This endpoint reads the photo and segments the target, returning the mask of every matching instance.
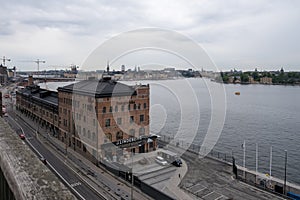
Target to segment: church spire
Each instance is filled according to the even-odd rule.
[[[107,73],[109,73],[109,59],[107,62]]]

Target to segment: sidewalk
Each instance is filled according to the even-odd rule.
[[[130,199],[131,189],[131,184],[122,179],[113,175],[105,169],[101,167],[98,167],[84,157],[80,154],[75,151],[71,148],[67,148],[67,156],[65,153],[65,144],[61,142],[50,134],[49,133],[50,131],[45,129],[40,126],[39,129],[39,139],[45,143],[45,144],[50,143],[49,147],[53,149],[53,153],[57,155],[76,172],[81,174],[81,178],[83,178],[91,184],[94,188],[103,190],[107,191],[111,195],[118,199],[121,197],[124,199]],[[142,200],[147,199],[153,199],[136,188],[134,189],[134,199]],[[25,122],[33,128],[37,127],[38,125],[24,115],[17,111],[16,110],[16,114],[22,118]]]
[[[185,161],[181,158],[182,162],[182,166],[180,167],[176,167],[176,170],[171,175],[169,179],[159,184],[162,187],[158,187],[158,189],[172,197],[177,198],[175,199],[186,200],[193,199],[192,197],[181,188],[179,186],[183,178],[188,171],[188,167]],[[139,160],[146,159],[151,160],[149,159],[155,160],[155,158],[158,154],[158,152],[163,151],[165,150],[163,149],[158,149],[155,151],[144,154],[137,154],[133,156],[133,158],[126,161],[125,164],[130,167],[134,166],[134,171]],[[141,173],[138,175],[143,176],[143,174],[145,174],[160,170],[164,170],[164,167],[159,166],[161,167],[156,168],[152,166],[150,170],[148,170],[143,166],[142,170],[137,171],[136,173]],[[143,171],[142,173],[140,172]]]

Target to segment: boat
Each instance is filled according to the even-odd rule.
[[[240,92],[235,92],[235,95],[240,95]]]

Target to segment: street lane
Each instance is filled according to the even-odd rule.
[[[26,142],[31,144],[41,155],[37,156],[42,156],[47,159],[47,161],[59,174],[61,176],[65,179],[67,183],[65,183],[68,187],[72,187],[74,191],[71,191],[79,198],[83,197],[83,199],[88,199],[86,200],[95,199],[108,199],[103,196],[101,196],[87,185],[86,183],[79,178],[77,174],[76,174],[62,161],[58,158],[44,146],[41,142],[36,139],[34,131],[29,127],[21,120],[18,120],[14,114],[10,112],[9,117],[6,118],[8,122],[15,131],[20,133],[21,129],[19,126],[19,124],[22,128],[26,136]],[[14,120],[17,119],[17,122]]]

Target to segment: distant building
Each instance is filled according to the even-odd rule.
[[[6,84],[7,82],[8,75],[7,71],[7,67],[6,67],[1,64],[0,67],[0,84]]]
[[[260,83],[263,84],[272,84],[272,78],[268,77],[263,77],[261,78],[260,79]]]
[[[255,79],[251,76],[249,76],[249,83],[252,84],[257,84],[258,82],[254,80]]]
[[[125,70],[125,65],[122,65],[121,68],[121,70],[124,74]]]

